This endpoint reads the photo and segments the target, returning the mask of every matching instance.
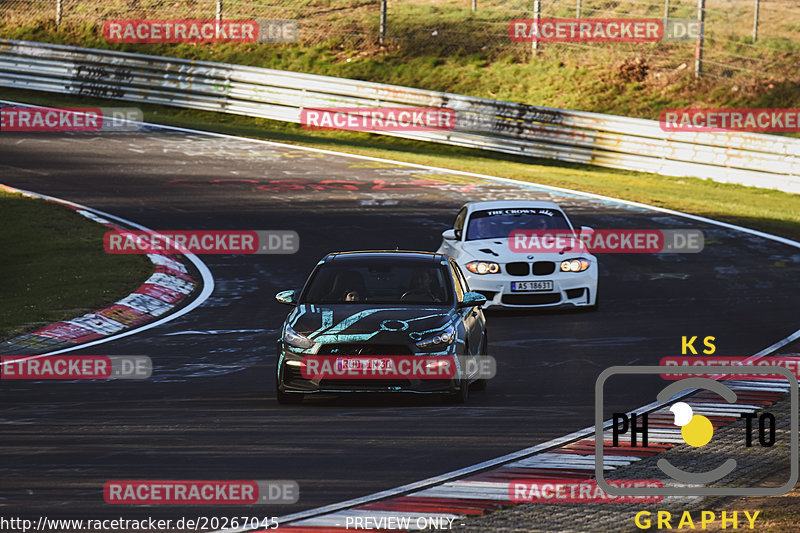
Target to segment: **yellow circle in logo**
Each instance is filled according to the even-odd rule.
[[[711,439],[713,435],[713,426],[709,419],[701,415],[694,415],[689,423],[682,427],[681,432],[684,441],[691,446],[696,447],[701,447],[706,445]]]

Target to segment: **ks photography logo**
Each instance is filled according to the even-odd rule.
[[[798,381],[796,376],[785,368],[777,366],[745,366],[707,366],[697,369],[656,366],[618,366],[605,369],[597,379],[595,389],[595,470],[598,487],[612,495],[621,496],[639,496],[780,495],[792,490],[798,479]],[[667,369],[683,375],[723,375],[732,380],[739,376],[767,375],[784,377],[789,382],[791,410],[789,439],[790,473],[788,481],[781,487],[750,487],[717,485],[712,487],[703,485],[719,482],[737,469],[736,459],[728,458],[712,469],[702,472],[689,472],[672,464],[667,458],[657,460],[657,467],[671,479],[689,486],[625,487],[610,484],[604,475],[604,432],[611,430],[611,449],[620,446],[620,436],[627,435],[629,440],[624,447],[648,447],[648,412],[613,413],[611,423],[604,422],[603,395],[606,382],[612,376],[651,375],[664,374]],[[679,401],[670,406],[676,428],[680,428],[681,439],[698,453],[714,438],[714,429],[710,420],[703,415],[695,414],[689,404]],[[663,388],[656,397],[657,404],[667,404],[681,395],[700,390],[712,391],[734,407],[738,399],[736,392],[718,381],[703,377],[689,377],[674,382]],[[776,443],[775,418],[773,414],[763,413],[758,418],[758,444],[762,447],[771,447]],[[743,413],[740,418],[746,421],[741,441],[747,449],[758,449],[753,443],[753,413]]]

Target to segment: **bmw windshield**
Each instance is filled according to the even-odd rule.
[[[571,229],[569,224],[563,213],[557,210],[544,208],[514,208],[477,211],[470,216],[467,228],[466,240],[508,238],[512,230],[567,230]]]

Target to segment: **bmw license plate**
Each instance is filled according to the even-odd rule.
[[[511,282],[511,292],[524,292],[547,291],[553,291],[553,281],[547,281],[537,281],[515,282]]]

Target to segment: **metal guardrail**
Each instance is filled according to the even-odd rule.
[[[519,155],[682,177],[694,177],[800,193],[800,139],[748,132],[724,133],[663,132],[657,121],[535,106],[369,82],[252,67],[13,40],[0,40],[0,86],[100,97],[231,113],[299,123],[301,108],[332,107],[420,106],[447,107],[456,110],[456,128],[450,131],[382,132],[388,135]]]

